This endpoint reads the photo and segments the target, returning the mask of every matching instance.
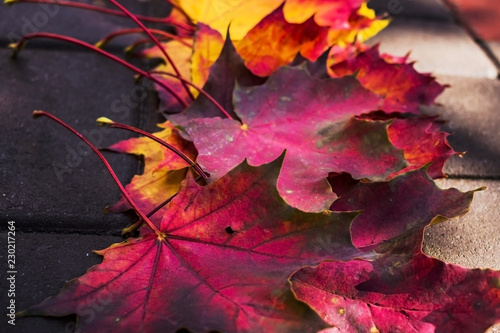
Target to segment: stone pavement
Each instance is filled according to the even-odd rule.
[[[0,6],[0,116],[0,191],[1,245],[7,242],[6,221],[16,221],[16,309],[21,310],[59,292],[66,281],[82,275],[91,266],[100,262],[100,257],[92,253],[92,249],[101,249],[121,240],[118,233],[130,220],[130,216],[101,214],[103,207],[118,200],[119,192],[98,159],[81,146],[76,138],[46,119],[31,119],[32,110],[39,109],[51,112],[92,138],[97,145],[104,146],[130,135],[119,131],[103,131],[95,127],[95,118],[105,116],[153,131],[157,116],[144,112],[154,104],[154,95],[137,99],[137,90],[131,72],[95,54],[59,43],[44,41],[30,43],[17,60],[11,60],[6,45],[24,33],[39,31],[63,33],[89,42],[95,42],[109,31],[134,26],[129,20],[68,8],[20,4],[10,7]],[[372,0],[370,5],[380,12],[389,12],[393,18],[392,24],[370,42],[381,42],[381,50],[401,56],[411,50],[411,58],[417,61],[416,68],[421,71],[433,71],[440,81],[451,85],[437,101],[441,105],[425,108],[429,114],[439,114],[447,121],[446,130],[453,134],[448,139],[456,151],[468,151],[463,158],[453,157],[445,167],[450,178],[438,181],[441,187],[455,187],[466,190],[487,186],[488,190],[476,193],[470,212],[463,217],[426,229],[425,252],[446,261],[469,267],[487,267],[500,269],[500,158],[499,131],[500,85],[494,52],[485,51],[484,44],[493,49],[496,40],[484,40],[476,33],[471,37],[471,27],[466,28],[456,18],[460,10],[451,11],[437,0]],[[0,321],[0,332],[71,332],[75,318],[51,319],[34,317],[16,320],[15,328],[7,325],[5,317]],[[108,153],[107,157],[124,183],[142,167],[137,160],[129,156]],[[136,13],[156,16],[167,9],[160,0],[142,1],[126,0],[125,4]],[[7,304],[5,266],[1,264],[2,308]],[[123,37],[109,47],[118,54],[131,40]],[[0,260],[6,263],[6,249],[0,255]],[[490,331],[500,332],[500,327]]]

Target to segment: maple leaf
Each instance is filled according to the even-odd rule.
[[[216,180],[246,158],[252,164],[257,165],[270,162],[279,156],[285,148],[288,152],[278,184],[279,193],[292,205],[305,211],[320,211],[328,208],[335,197],[325,179],[329,172],[347,171],[357,178],[383,179],[407,166],[402,152],[390,143],[387,136],[388,121],[351,119],[351,116],[363,114],[377,108],[380,98],[366,90],[353,78],[333,79],[319,79],[311,77],[304,68],[281,67],[263,85],[243,88],[237,87],[234,92],[234,110],[243,123],[230,119],[213,118],[192,120],[182,125],[193,141],[199,153],[198,161]]]
[[[388,132],[389,140],[398,148],[403,149],[405,158],[411,165],[397,173],[401,173],[416,169],[428,163],[431,163],[428,168],[428,173],[430,177],[435,178],[445,177],[443,170],[444,164],[451,155],[462,155],[452,149],[447,140],[448,133],[443,132],[440,129],[444,122],[435,119],[437,117],[424,117],[420,118],[395,119],[388,128]]]
[[[361,36],[368,38],[376,33],[361,35],[360,30],[367,29],[371,25],[361,20],[362,15],[358,13],[359,6],[346,2],[319,1],[307,2],[300,15],[294,0],[288,7],[286,1],[284,7],[280,7],[260,21],[242,40],[234,40],[235,46],[238,52],[243,58],[247,67],[254,73],[261,76],[268,76],[281,66],[290,64],[299,53],[310,61],[315,61],[329,47],[336,44],[350,43],[356,40],[364,40]],[[329,13],[329,20],[321,19],[318,12],[325,7],[334,7],[338,10]],[[344,17],[345,15],[349,17],[354,16],[353,23]],[[360,9],[360,13],[365,11],[371,11],[367,9]],[[370,19],[370,23],[378,20]],[[317,15],[311,15],[314,11]],[[382,25],[379,30],[386,26]],[[336,17],[332,13],[340,16]]]
[[[332,45],[338,45],[344,47],[355,42],[360,43],[369,39],[388,26],[391,20],[387,19],[379,18],[375,15],[375,11],[367,6],[366,2],[363,2],[358,10],[352,13],[349,19],[350,29],[339,30],[331,29],[330,31],[329,38]]]
[[[226,38],[226,42],[218,32],[203,24],[198,24],[196,32],[193,39],[191,40],[192,48],[191,52],[176,53],[173,58],[180,58],[180,63],[190,63],[189,69],[185,66],[183,72],[191,77],[192,83],[200,87],[207,93],[220,102],[218,96],[226,92],[232,93],[236,78],[245,82],[245,77],[251,78],[255,76],[248,70],[243,70],[244,66],[241,60],[241,65],[234,60],[237,56],[232,44],[226,47],[227,42],[231,42],[230,38]],[[182,86],[177,79],[171,77],[160,73],[166,68],[157,68],[158,77],[167,82],[177,81],[175,87],[178,92]],[[212,75],[212,81],[216,80],[218,85],[216,89],[211,89],[205,86],[208,80],[217,60],[219,68],[215,69],[217,75]],[[206,102],[207,98],[194,89],[190,89],[193,95],[198,97],[192,102],[195,103],[200,99],[205,101],[206,107],[213,108],[213,102]],[[164,101],[176,102],[170,93],[162,89],[158,91],[160,98]],[[162,109],[168,114],[176,114],[182,109],[176,108],[168,108],[168,103],[164,102]],[[232,75],[229,80],[226,73],[231,72],[237,65],[239,76]],[[158,55],[157,51],[153,52],[154,48],[143,52],[149,57]],[[187,95],[184,90],[182,95],[187,100]],[[230,111],[230,107],[224,103],[226,110]],[[224,52],[223,49],[228,47],[232,49]],[[215,114],[220,115],[220,110],[217,110]],[[171,69],[167,73],[173,73]],[[183,114],[190,114],[188,111]]]
[[[189,178],[181,185],[179,193],[170,203],[167,211],[157,226],[160,231],[114,245],[98,253],[104,256],[103,263],[93,267],[83,276],[68,283],[59,294],[21,313],[21,315],[43,315],[62,316],[77,312],[82,332],[108,331],[147,332],[170,332],[182,327],[194,332],[216,330],[227,332],[313,332],[326,326],[320,318],[308,312],[306,306],[287,296],[286,279],[303,265],[315,265],[326,259],[349,260],[363,255],[351,243],[349,229],[352,220],[358,213],[346,212],[305,213],[289,206],[276,192],[276,183],[284,155],[277,160],[261,167],[253,167],[244,162],[215,183],[202,187]],[[327,253],[318,252],[314,240],[324,234],[330,234]]]
[[[170,54],[180,73],[185,78],[191,78],[191,62],[193,39],[188,37],[181,40],[173,40],[166,43],[162,43],[163,48]],[[188,105],[191,101],[183,84],[179,79],[160,74],[152,74],[166,84]],[[185,107],[179,103],[179,101],[172,97],[171,93],[166,91],[156,83],[155,83],[162,105],[162,109],[168,110],[171,112],[181,112]],[[154,71],[175,74],[172,64],[166,61],[162,52],[156,47],[154,47],[143,51],[139,54],[146,58],[159,58],[164,60],[164,63],[156,67]],[[196,93],[193,88],[190,92]]]
[[[286,22],[281,6],[261,21],[251,30],[247,34],[242,40],[235,40],[233,42],[237,51],[245,61],[245,65],[255,74],[261,76],[269,76],[279,67],[291,63],[298,53],[311,60],[317,59],[329,46],[328,38],[329,28],[317,25],[312,17],[300,24],[294,24]]]
[[[203,24],[198,24],[193,47],[193,51],[191,61],[191,74],[192,82],[197,85],[203,86],[208,78],[210,68],[218,58],[224,45],[224,39],[220,33]]]
[[[247,33],[251,29],[266,16],[282,4],[283,0],[254,0],[250,1],[246,0],[174,0],[173,2],[179,7],[196,23],[202,23],[219,32],[220,35],[224,36],[230,26],[230,34],[234,40],[241,40]]]
[[[135,175],[130,183],[126,187],[127,191],[138,204],[142,211],[147,212],[151,211],[167,198],[171,197],[177,192],[181,182],[185,177],[186,173],[186,169],[189,165],[186,161],[165,147],[154,141],[148,138],[143,137],[141,138],[133,138],[119,142],[109,147],[109,149],[114,151],[142,156],[144,156],[144,172],[140,175]],[[196,155],[195,149],[191,143],[181,138],[178,132],[170,122],[168,121],[157,125],[164,130],[152,134],[183,152],[189,157],[193,159]],[[123,196],[117,203],[107,208],[108,212],[120,212],[131,209],[130,204]],[[158,212],[156,216],[161,216],[165,208],[163,208],[162,212]]]
[[[445,121],[440,120],[435,116],[427,116],[423,115],[419,116],[408,114],[393,113],[389,114],[381,111],[378,111],[359,116],[358,119],[388,120],[392,121],[387,130],[389,139],[394,146],[403,150],[405,158],[410,165],[394,174],[390,177],[412,170],[418,169],[429,163],[428,173],[431,178],[441,178],[446,176],[443,172],[443,168],[446,161],[453,155],[457,155],[461,156],[464,153],[455,152],[448,142],[447,138],[449,134],[440,130]]]
[[[291,277],[292,290],[298,299],[307,303],[326,321],[335,327],[321,332],[469,332],[484,332],[487,328],[500,321],[500,272],[487,269],[468,269],[429,257],[421,251],[423,229],[419,232],[396,242],[392,250],[384,256],[374,261],[354,260],[347,262],[325,262],[316,267],[307,267],[300,270]]]
[[[344,45],[356,41],[363,41],[374,35],[388,24],[388,20],[378,20],[373,12],[362,0],[330,1],[314,1],[305,3],[287,0],[264,1],[260,0],[246,1],[237,0],[231,1],[215,0],[207,1],[178,0],[174,3],[185,12],[194,22],[198,23],[195,38],[198,42],[193,44],[193,50],[191,74],[194,84],[203,85],[208,75],[208,70],[222,48],[224,41],[223,37],[228,32],[238,51],[245,60],[246,65],[255,75],[268,76],[280,66],[290,64],[298,53],[310,60],[314,61],[329,47],[336,44]],[[182,56],[182,62],[190,58]]]
[[[202,89],[216,101],[234,118],[239,117],[234,113],[233,93],[237,82],[240,87],[249,87],[263,84],[267,79],[255,75],[245,66],[241,56],[237,53],[231,40],[231,38],[227,37],[219,56],[210,68],[208,78]],[[180,124],[184,123],[191,119],[221,117],[221,111],[204,95],[199,95],[187,109],[177,114],[169,114],[167,117],[174,122]]]
[[[354,11],[358,10],[364,1],[365,0],[342,0],[338,1],[318,0],[285,0],[283,11],[287,22],[299,24],[303,23],[312,17],[317,24],[321,26],[328,26],[335,29],[346,29],[350,27],[349,22],[349,18]]]
[[[359,44],[346,46],[345,48],[333,47],[330,51],[327,63],[328,72],[331,77],[341,77],[356,73],[356,76],[363,86],[379,95],[384,97],[384,102],[381,108],[389,113],[393,111],[419,113],[418,107],[420,104],[429,105],[433,103],[437,96],[441,94],[447,86],[440,85],[432,75],[419,73],[414,69],[413,63],[408,63],[408,57],[395,57],[383,54],[379,55],[378,45],[371,47]]]
[[[437,223],[466,213],[471,203],[474,191],[463,193],[455,189],[440,190],[428,176],[426,168],[417,170],[400,175],[387,182],[377,182],[369,183],[356,180],[345,174],[332,174],[329,178],[330,184],[339,197],[329,208],[334,211],[364,211],[353,222],[351,229],[353,244],[357,247],[365,250],[379,247],[382,244],[402,236],[416,232],[431,223]]]

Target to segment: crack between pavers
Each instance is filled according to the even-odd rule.
[[[24,234],[43,234],[48,235],[52,234],[57,235],[77,235],[100,236],[104,236],[108,237],[110,236],[117,237],[121,237],[121,230],[100,230],[96,229],[92,230],[68,229],[57,229],[48,231],[47,229],[35,228],[29,228],[31,227],[25,228],[19,226],[15,233]],[[1,234],[7,234],[8,230],[3,228],[0,231]]]
[[[42,41],[31,41],[26,45],[24,49],[27,50],[33,49],[51,51],[77,52],[96,53],[92,51],[85,48],[60,42]],[[108,45],[105,50],[110,53],[124,54],[124,50],[126,46]],[[8,39],[4,38],[0,38],[0,49],[8,49],[8,45],[12,43],[12,41]],[[93,44],[92,42],[88,42],[89,44]]]
[[[491,176],[471,175],[458,175],[448,174],[448,177],[445,179],[449,179],[460,180],[460,179],[467,180],[483,180],[498,181],[500,180],[500,176]]]

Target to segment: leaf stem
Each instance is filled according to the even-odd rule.
[[[95,46],[101,48],[110,41],[116,37],[128,34],[140,33],[144,31],[140,28],[132,28],[130,29],[123,29],[112,33],[103,38],[95,44]],[[173,34],[157,29],[149,29],[150,32],[157,35],[175,40],[186,46],[191,48],[192,46],[188,43],[182,38]]]
[[[125,48],[124,52],[130,55],[133,55],[133,53],[137,47],[138,47],[141,45],[153,42],[149,39],[147,38],[145,39],[141,39],[136,41]],[[159,39],[160,41],[163,40],[161,37]],[[166,65],[166,62],[165,63]]]
[[[23,36],[17,43],[13,43],[9,45],[13,50],[13,57],[15,57],[22,49],[27,41],[36,38],[46,38],[60,40],[78,45],[92,50],[126,67],[142,76],[145,76],[159,85],[169,92],[179,103],[185,107],[188,106],[187,102],[182,99],[173,89],[160,80],[149,73],[136,67],[112,54],[87,43],[74,38],[56,34],[48,33],[34,33]]]
[[[120,11],[98,6],[78,2],[59,0],[5,0],[4,3],[10,5],[17,3],[32,3],[51,4],[72,7],[87,10],[93,11],[116,16],[124,17],[128,16],[126,14]],[[174,26],[185,30],[191,33],[194,32],[194,27],[190,25],[177,22],[169,17],[162,18],[152,17],[140,15],[135,15],[139,20],[150,23],[160,23]]]
[[[115,0],[108,0],[134,21],[149,37],[153,41],[163,54],[172,67],[174,71],[179,78],[183,78],[179,70],[166,50],[159,41],[151,32],[138,18],[119,3]],[[194,101],[194,97],[188,87],[184,81],[181,82],[188,96]]]
[[[175,78],[176,78],[181,81],[194,88],[211,101],[226,117],[230,119],[234,119],[215,99],[207,93],[200,87],[191,82],[186,80],[171,73],[170,73],[163,71],[151,71],[148,73],[153,74],[157,74],[169,76]]]
[[[189,164],[190,166],[194,168],[199,175],[206,179],[208,179],[207,175],[201,168],[198,164],[193,161],[186,155],[181,151],[175,147],[170,144],[146,131],[140,129],[132,126],[115,122],[105,117],[100,117],[102,118],[97,119],[98,125],[103,126],[109,126],[109,127],[122,129],[137,133],[147,137],[157,142],[162,145],[176,154]]]
[[[86,138],[82,134],[78,132],[73,128],[58,118],[51,114],[44,111],[34,111],[33,115],[35,118],[43,116],[47,117],[64,127],[74,134],[87,144],[101,160],[103,162],[111,176],[117,185],[124,196],[138,215],[159,237],[163,237],[163,233],[157,229],[157,228],[151,221],[140,209],[121,183],[116,174],[109,163],[99,150]]]
[[[138,228],[140,228],[144,221],[140,219],[133,224],[128,227],[124,228],[121,233],[122,236],[129,234],[133,234]],[[145,216],[149,218],[157,212],[172,200],[179,193],[176,193],[161,203]]]
[[[162,202],[146,215],[149,219],[152,216],[172,200],[178,195],[178,192],[173,195]],[[135,223],[128,227],[123,229],[121,235],[131,234],[137,230],[142,224],[143,223],[142,219],[135,222]],[[202,176],[198,176],[195,180],[197,182],[203,178]]]

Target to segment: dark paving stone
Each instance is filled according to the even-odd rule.
[[[48,297],[55,295],[59,292],[67,281],[82,275],[92,266],[102,262],[101,257],[93,253],[92,250],[100,250],[108,247],[112,244],[122,240],[117,237],[106,236],[32,233],[22,233],[22,220],[17,220],[16,225],[16,254],[15,299],[16,311],[20,311],[39,303]],[[33,317],[17,318],[13,327],[6,322],[8,318],[4,313],[0,325],[0,332],[25,333],[67,333],[74,332],[74,317],[55,318]],[[2,268],[0,282],[2,292],[0,297],[2,308],[5,314],[7,305],[10,300],[7,294],[9,287],[5,269]],[[0,242],[5,250],[0,253],[0,260],[7,265],[7,233],[0,233]]]
[[[135,23],[129,19],[80,9],[61,6],[45,5],[30,3],[22,3],[9,6],[0,5],[0,40],[3,44],[17,40],[21,35],[36,32],[47,32],[63,34],[89,42],[94,43],[111,32],[122,29],[138,27]],[[141,1],[131,0],[121,1],[119,2],[135,14],[150,15],[157,17],[164,17],[169,9],[166,1],[158,0]],[[109,1],[87,0],[82,2],[117,9]],[[112,45],[119,46],[127,46],[132,38],[121,37]]]
[[[386,13],[393,17],[404,17],[417,18],[425,20],[430,20],[447,21],[452,20],[451,14],[441,1],[437,0],[369,0],[368,6],[376,10],[377,14]]]
[[[443,119],[448,121],[444,128],[447,132],[452,133],[448,139],[453,148],[457,151],[466,151],[467,153],[461,158],[457,156],[452,157],[445,166],[445,172],[452,176],[479,178],[483,177],[500,179],[500,153],[499,136],[500,120],[498,113],[500,102],[500,84],[498,80],[443,76],[438,78],[441,83],[447,83],[451,85],[436,101],[443,105],[425,109],[427,113],[441,114]]]
[[[119,190],[98,158],[71,133],[46,118],[32,119],[32,110],[43,110],[54,114],[89,137],[99,146],[105,147],[119,140],[131,137],[130,133],[119,130],[100,128],[95,125],[95,120],[101,116],[148,129],[147,123],[152,113],[147,105],[148,98],[134,102],[132,94],[147,96],[146,90],[134,84],[133,73],[99,56],[90,53],[68,52],[64,53],[39,50],[24,50],[16,60],[9,59],[9,50],[0,50],[0,75],[2,82],[0,93],[1,108],[0,137],[0,204],[1,220],[19,220],[19,228],[34,230],[79,230],[84,233],[117,231],[127,224],[131,218],[117,214],[103,215],[102,211],[104,207],[115,202],[119,197]],[[138,170],[138,160],[128,155],[106,153],[108,158],[122,182],[127,183]],[[134,105],[127,106],[125,100],[131,98]]]

